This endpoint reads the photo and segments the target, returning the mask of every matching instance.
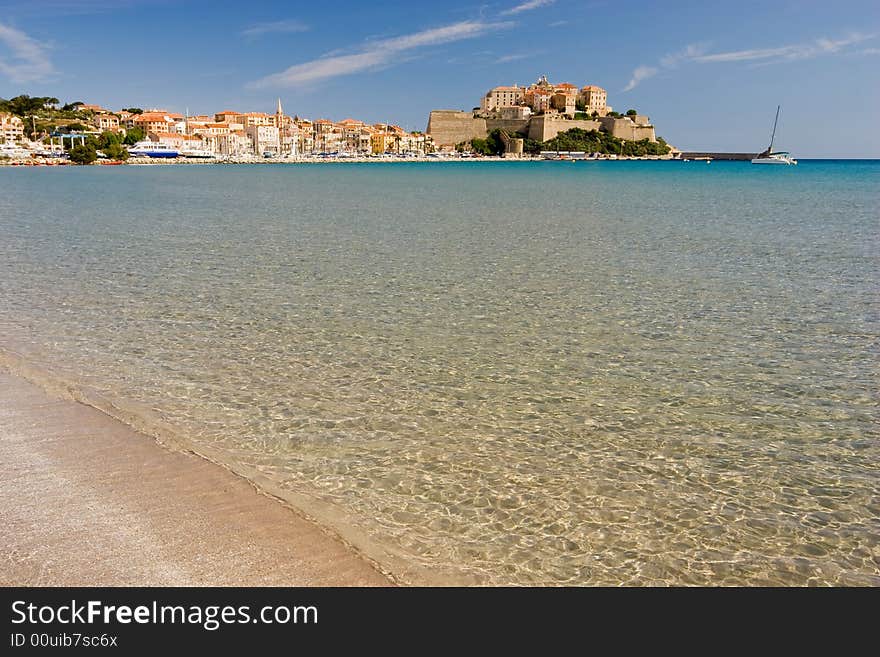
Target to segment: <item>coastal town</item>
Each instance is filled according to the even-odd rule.
[[[671,158],[677,152],[656,136],[649,118],[632,109],[621,115],[609,105],[606,90],[595,85],[553,84],[544,75],[530,85],[497,86],[488,91],[473,110],[431,110],[425,131],[408,131],[393,123],[369,123],[349,117],[338,122],[323,118],[312,120],[285,113],[280,97],[272,112],[222,110],[211,115],[191,115],[158,108],[109,109],[96,104],[77,102],[62,105],[56,98],[34,98],[23,96],[0,101],[0,160],[7,163],[74,162],[79,164],[168,161],[225,161],[229,162],[391,159],[428,159],[478,157],[530,158],[603,157]]]

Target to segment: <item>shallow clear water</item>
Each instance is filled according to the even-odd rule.
[[[325,523],[357,529],[419,567],[416,581],[540,584],[880,584],[880,505],[878,395],[880,162],[803,162],[797,167],[756,167],[741,163],[509,163],[132,167],[0,170],[0,347],[9,347],[114,399],[135,401],[155,409],[191,441],[220,450],[226,463],[252,466],[286,490],[333,504]]]

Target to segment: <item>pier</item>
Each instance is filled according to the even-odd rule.
[[[756,157],[757,153],[735,153],[713,152],[681,152],[681,158],[684,159],[711,158],[715,160],[728,160],[735,161],[750,160]]]

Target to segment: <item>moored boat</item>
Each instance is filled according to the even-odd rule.
[[[179,155],[185,158],[196,159],[216,159],[216,154],[211,151],[204,149],[184,149],[179,152]]]
[[[750,161],[754,164],[796,165],[798,161],[791,157],[790,153],[785,151],[773,151],[773,147],[781,106],[777,106],[777,110],[769,147]]]
[[[129,148],[129,153],[133,156],[157,158],[175,158],[179,156],[179,151],[164,143],[160,142],[154,142],[150,140],[143,140],[138,142]]]

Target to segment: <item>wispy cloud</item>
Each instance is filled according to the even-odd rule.
[[[7,52],[0,54],[0,73],[14,82],[25,82],[43,79],[54,73],[54,68],[50,60],[47,47],[18,29],[0,23],[0,42]]]
[[[290,87],[360,72],[381,69],[405,59],[404,53],[419,48],[479,37],[493,31],[510,27],[514,24],[510,22],[487,22],[479,20],[468,20],[407,35],[368,42],[357,53],[324,57],[292,66],[283,71],[265,77],[252,83],[251,88],[282,87]]]
[[[680,51],[665,55],[660,61],[660,65],[665,68],[674,68],[682,63],[696,59],[704,54],[708,46],[704,43],[699,43],[688,45]]]
[[[659,68],[648,66],[639,66],[633,71],[632,76],[628,84],[624,87],[623,91],[629,91],[634,88],[644,80],[654,76],[659,72]]]
[[[838,53],[848,47],[874,38],[877,35],[869,34],[853,33],[844,38],[835,40],[826,38],[821,38],[809,43],[797,44],[765,49],[752,49],[702,55],[693,57],[693,61],[700,63],[734,62],[749,61],[793,61],[813,58],[818,56]]]
[[[532,56],[526,53],[513,53],[515,54],[510,54],[499,57],[495,61],[496,64],[500,64],[507,63],[520,60],[525,59]]]
[[[679,52],[668,54],[661,58],[658,64],[654,66],[641,65],[635,69],[628,84],[624,87],[623,91],[630,91],[643,81],[655,75],[664,69],[673,69],[685,63],[698,63],[703,64],[749,62],[764,64],[795,61],[846,52],[850,47],[875,38],[877,34],[852,33],[840,39],[820,38],[810,42],[780,46],[771,48],[760,48],[714,53],[707,53],[707,44],[690,44]]]
[[[536,9],[553,4],[556,0],[527,0],[527,1],[501,12],[501,15],[515,15],[524,12]]]
[[[243,30],[242,35],[249,38],[256,38],[267,34],[280,33],[298,33],[310,30],[309,26],[296,19],[287,19],[270,22],[257,23]]]

